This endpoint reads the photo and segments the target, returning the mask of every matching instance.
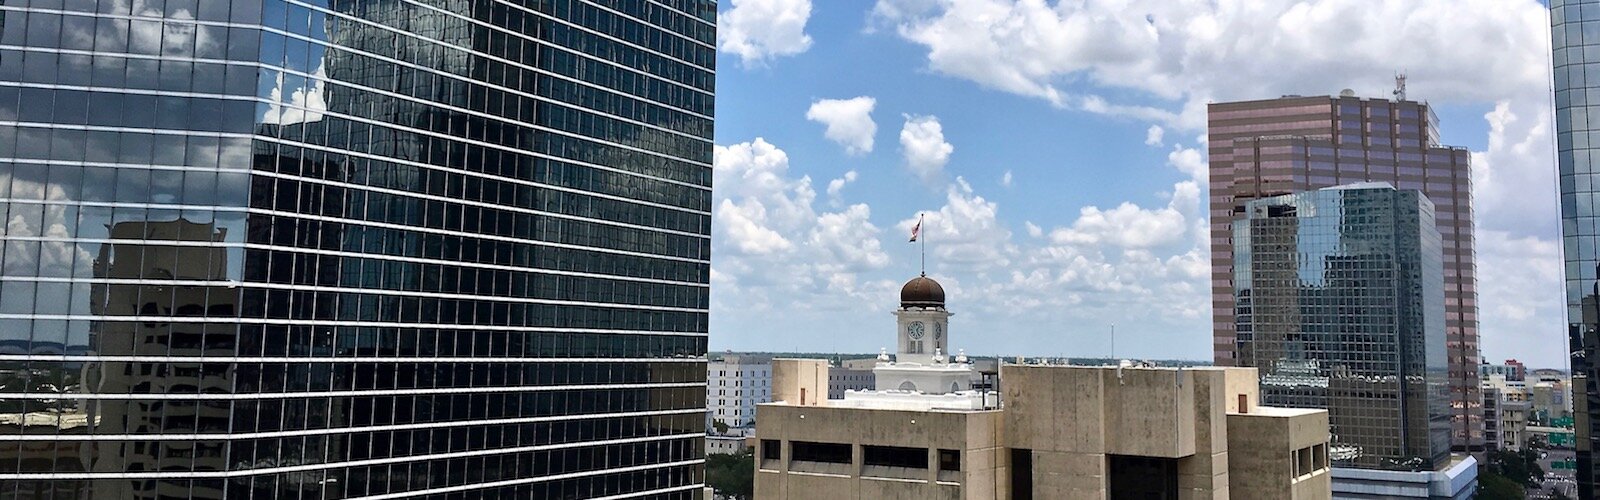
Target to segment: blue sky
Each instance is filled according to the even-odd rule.
[[[1127,357],[1209,359],[1210,353],[1208,259],[1204,234],[1204,104],[1211,101],[1335,93],[1348,86],[1364,96],[1387,96],[1397,70],[1410,74],[1410,96],[1435,105],[1445,143],[1475,151],[1482,350],[1486,359],[1517,358],[1538,366],[1563,366],[1560,261],[1549,128],[1547,23],[1543,7],[1531,0],[1321,0],[1313,1],[1179,0],[1072,2],[981,0],[734,0],[721,3],[711,349],[871,352],[891,342],[897,286],[918,272],[918,247],[905,241],[918,213],[928,213],[928,271],[950,291],[953,344],[976,354],[1101,356],[1110,352],[1109,325],[1117,324],[1117,355]]]

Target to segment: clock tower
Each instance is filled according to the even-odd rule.
[[[897,335],[896,362],[926,363],[938,352],[949,355],[948,338],[948,320],[951,314],[945,307],[945,294],[941,284],[923,275],[908,281],[901,290],[901,306],[893,312],[897,317]]]
[[[887,353],[881,355],[874,369],[876,388],[880,391],[934,395],[957,393],[970,390],[974,373],[964,354],[952,358],[949,347],[949,318],[952,314],[945,308],[945,292],[939,283],[924,274],[906,282],[901,291],[901,305],[893,312],[897,318],[897,344],[893,361],[889,360]]]

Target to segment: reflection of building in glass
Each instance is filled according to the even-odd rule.
[[[226,283],[227,251],[215,244],[226,240],[226,230],[181,219],[167,222],[127,221],[110,227],[110,240],[124,242],[103,244],[95,265],[96,284],[92,286],[91,312],[100,319],[92,330],[91,341],[104,361],[86,365],[83,392],[103,394],[228,394],[235,386],[228,363],[176,363],[157,360],[165,356],[189,358],[231,354],[236,343],[237,329],[227,318],[237,318],[238,288]],[[140,435],[181,432],[220,433],[228,430],[232,410],[226,402],[175,398],[131,401],[95,400],[84,410],[95,423],[95,434]],[[226,440],[168,440],[107,441],[96,445],[88,471],[158,471],[178,458],[195,471],[226,471]],[[128,481],[124,492],[102,486],[93,492],[102,495],[113,492],[123,498],[222,497],[221,483],[191,486],[188,481]],[[174,321],[170,318],[218,318],[226,322]]]
[[[1595,107],[1600,101],[1589,97],[1600,97],[1600,77],[1588,78],[1586,70],[1594,67],[1584,52],[1600,50],[1600,40],[1593,29],[1600,20],[1600,0],[1553,0],[1549,2],[1552,27],[1552,57],[1557,151],[1565,276],[1573,419],[1576,442],[1576,477],[1580,500],[1595,499],[1595,485],[1600,482],[1600,467],[1593,454],[1600,437],[1600,365],[1595,361],[1600,354],[1600,270],[1600,186],[1600,133],[1600,110]]]
[[[1332,435],[1331,452],[1338,464],[1367,468],[1436,470],[1451,458],[1444,361],[1442,272],[1439,234],[1433,227],[1433,205],[1417,191],[1398,191],[1386,185],[1351,185],[1251,201],[1234,227],[1239,363],[1261,369],[1263,403],[1281,406],[1328,409]]]
[[[1358,182],[1386,182],[1401,190],[1419,190],[1436,206],[1436,226],[1441,235],[1445,280],[1445,332],[1454,450],[1481,452],[1483,423],[1477,371],[1480,360],[1477,333],[1476,280],[1469,151],[1440,145],[1439,119],[1426,103],[1404,100],[1365,99],[1346,94],[1339,96],[1287,96],[1276,99],[1211,104],[1208,110],[1208,137],[1212,257],[1214,356],[1219,366],[1236,364],[1234,255],[1230,223],[1244,214],[1245,206],[1251,200]]]
[[[0,6],[0,215],[0,498],[283,497],[327,498],[458,493],[488,497],[693,497],[702,481],[715,2],[508,2],[383,0],[222,2],[113,2]]]

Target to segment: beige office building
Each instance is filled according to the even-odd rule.
[[[1209,498],[1331,499],[1327,411],[1260,407],[1257,371],[1252,368],[1209,368],[1101,367],[1005,364],[1000,367],[998,390],[990,391],[961,384],[973,369],[964,356],[946,357],[948,317],[941,287],[922,276],[903,289],[898,354],[878,357],[876,390],[846,392],[843,399],[817,398],[827,392],[829,366],[822,360],[773,360],[773,403],[758,405],[755,497],[763,499],[1002,499]],[[937,338],[913,323],[917,321],[937,322]]]

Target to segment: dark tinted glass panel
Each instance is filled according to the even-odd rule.
[[[84,2],[0,2],[0,122],[0,185],[0,212],[8,220],[0,249],[0,441],[26,445],[0,447],[0,498],[329,498],[449,494],[469,498],[697,497],[702,478],[715,36],[714,2],[484,2],[417,0]]]

